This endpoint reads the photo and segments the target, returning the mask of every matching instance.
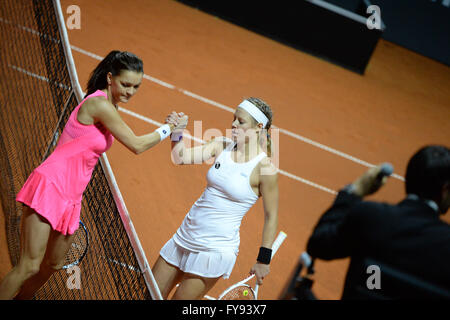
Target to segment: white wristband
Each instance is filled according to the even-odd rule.
[[[160,137],[160,141],[164,140],[166,138],[171,134],[171,130],[169,125],[168,124],[164,124],[164,125],[155,130],[155,131],[159,133]]]
[[[176,131],[171,134],[171,141],[176,142],[178,142],[182,140],[183,136],[183,131]]]

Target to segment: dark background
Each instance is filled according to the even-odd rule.
[[[369,30],[366,25],[330,11],[306,0],[276,1],[267,2],[250,0],[216,0],[178,0],[181,2],[300,50],[314,55],[356,72],[363,74],[378,40],[381,37],[386,40],[394,43],[445,64],[450,66],[450,8],[447,0],[329,0],[327,2],[352,12],[367,17],[366,9],[369,4],[379,5],[384,29],[380,30]]]
[[[381,17],[386,26],[382,38],[450,66],[450,1],[438,0],[370,0],[371,3],[380,7],[381,13]],[[352,11],[356,9],[360,0],[325,0],[328,2]]]

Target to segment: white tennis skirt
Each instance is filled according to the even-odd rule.
[[[163,247],[160,252],[161,257],[168,263],[177,267],[183,272],[197,275],[206,278],[217,278],[221,276],[225,279],[229,278],[233,269],[237,256],[234,252],[199,251],[199,252],[191,251],[179,245],[171,238]]]

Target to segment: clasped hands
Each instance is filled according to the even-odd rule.
[[[167,124],[175,126],[172,130],[172,132],[176,132],[183,131],[186,127],[188,123],[188,116],[183,113],[184,112],[177,113],[174,111],[168,115],[165,120],[166,125]]]

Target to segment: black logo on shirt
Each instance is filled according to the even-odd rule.
[[[215,168],[218,169],[220,168],[220,164],[218,161],[215,165]]]

